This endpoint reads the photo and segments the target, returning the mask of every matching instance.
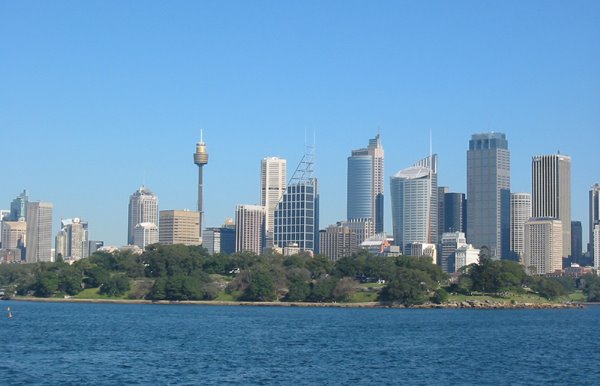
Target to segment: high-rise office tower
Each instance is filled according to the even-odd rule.
[[[438,211],[438,222],[437,220],[438,227],[437,234],[441,243],[441,237],[445,231],[445,194],[449,192],[449,187],[443,187],[438,187],[437,197],[438,199],[437,209]]]
[[[251,252],[257,255],[261,255],[264,243],[265,225],[265,219],[266,211],[265,207],[256,205],[238,205],[236,208],[235,222],[236,228],[235,232],[236,240],[236,252]]]
[[[371,218],[375,226],[375,233],[383,232],[384,218],[384,150],[381,144],[379,133],[375,138],[369,140],[369,144],[367,148],[352,150],[351,156],[348,158],[347,181],[347,220]]]
[[[85,253],[85,257],[87,257],[91,255],[97,251],[104,246],[104,242],[99,240],[89,240],[87,244],[87,245]]]
[[[198,167],[198,176],[197,199],[197,210],[199,213],[198,232],[200,239],[200,243],[202,242],[201,238],[202,232],[202,221],[204,216],[203,207],[203,168],[208,162],[208,153],[206,149],[206,146],[203,140],[202,131],[201,132],[201,137],[200,141],[196,145],[196,150],[194,154],[194,162]]]
[[[506,137],[504,133],[490,132],[489,133],[473,134],[469,142],[469,148],[467,155],[467,240],[477,248],[487,246],[495,258],[510,258],[510,154]]]
[[[594,267],[598,272],[600,269],[600,223],[599,223],[594,226],[593,238],[594,248],[594,257],[593,261],[594,263]]]
[[[571,157],[559,154],[534,156],[532,160],[532,217],[551,217],[561,221],[563,234],[562,247],[563,248],[562,257],[566,258],[571,255]]]
[[[261,200],[260,204],[265,207],[266,212],[265,229],[265,235],[266,247],[271,248],[273,243],[274,213],[286,189],[286,160],[276,157],[268,157],[261,160]]]
[[[22,261],[25,257],[25,252],[27,228],[27,224],[22,217],[19,221],[2,221],[1,238],[2,249],[11,249],[18,250],[16,261]]]
[[[524,263],[523,257],[524,253],[524,231],[525,223],[532,217],[531,194],[527,193],[511,193],[511,200],[510,233],[510,248],[515,260]]]
[[[596,183],[590,188],[589,197],[589,228],[588,251],[591,257],[594,257],[595,252],[594,249],[594,231],[595,225],[600,223],[600,184]]]
[[[135,226],[134,233],[133,245],[137,246],[143,250],[149,245],[158,243],[159,239],[159,230],[156,223],[150,222],[143,222],[139,223]]]
[[[52,246],[52,216],[53,204],[45,202],[29,202],[27,206],[27,225],[26,248],[26,263],[49,262],[53,261],[53,257],[51,252]]]
[[[455,253],[457,249],[467,245],[466,241],[466,237],[464,233],[456,231],[458,232],[445,232],[442,236],[441,243],[442,247],[439,265],[444,272],[450,273],[455,272],[456,268],[455,261]]]
[[[319,243],[319,249],[320,253],[328,257],[331,261],[336,261],[344,257],[348,257],[358,250],[358,247],[356,234],[350,227],[341,225],[341,222],[336,225],[331,225],[324,230],[320,230]]]
[[[231,254],[235,253],[236,247],[236,234],[235,225],[231,227],[224,226],[220,227],[213,227],[205,228],[203,232],[203,246],[211,256],[218,253],[225,254]]]
[[[582,223],[579,221],[571,221],[571,262],[577,263],[581,259],[583,251],[582,240]]]
[[[466,232],[467,214],[466,201],[464,193],[446,192],[443,197],[443,211],[445,212],[443,217],[444,221],[443,228],[443,232]]]
[[[163,210],[159,212],[159,237],[158,242],[161,244],[181,244],[190,246],[193,245],[200,245],[199,226],[199,212],[186,210]]]
[[[360,245],[364,241],[375,235],[374,224],[372,218],[367,218],[363,219],[354,219],[346,221],[343,221],[338,224],[342,226],[347,227],[353,231],[356,235],[357,240],[357,244]]]
[[[278,205],[274,215],[274,245],[284,249],[293,245],[303,251],[318,253],[319,243],[319,196],[318,181],[313,175],[314,164],[312,151],[308,150],[299,164],[291,179],[286,191]]]
[[[144,186],[142,186],[130,196],[129,204],[128,225],[128,245],[135,245],[134,239],[135,227],[141,223],[151,223],[158,224],[158,197],[154,193]]]
[[[525,224],[525,243],[524,254],[525,266],[531,269],[533,274],[548,274],[562,269],[562,260],[563,248],[562,243],[563,239],[562,226],[562,222],[552,217],[534,218],[529,219]]]
[[[405,254],[409,253],[408,249],[410,244],[414,242],[436,244],[437,240],[437,155],[432,155],[410,167],[400,171],[391,178],[391,194],[393,233],[396,244],[400,246]]]
[[[29,199],[27,191],[23,189],[23,192],[12,201],[10,207],[10,214],[8,217],[8,221],[18,221],[21,219],[27,219],[27,206]]]
[[[61,229],[55,239],[55,257],[59,256],[66,260],[78,260],[86,256],[86,248],[88,248],[88,223],[79,218],[61,219]]]

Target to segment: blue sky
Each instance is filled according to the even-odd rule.
[[[0,208],[8,208],[11,200],[25,187],[34,200],[53,201],[56,232],[61,218],[80,217],[90,222],[90,236],[116,246],[125,243],[128,196],[143,182],[158,195],[161,209],[195,209],[196,169],[191,158],[202,127],[211,159],[205,169],[205,225],[214,226],[233,216],[236,203],[258,203],[260,159],[269,155],[287,158],[290,175],[302,155],[305,132],[316,132],[317,159],[316,172],[321,184],[321,228],[345,217],[346,159],[351,149],[361,147],[379,130],[386,153],[386,191],[390,175],[428,154],[430,130],[433,136],[433,147],[440,157],[440,183],[463,193],[466,188],[466,151],[471,133],[490,131],[506,132],[512,157],[512,191],[530,191],[531,156],[559,152],[572,156],[573,218],[582,221],[587,240],[587,191],[600,177],[597,147],[600,141],[600,7],[599,1],[373,1],[175,1],[6,1],[0,2],[0,137],[3,152]],[[391,232],[389,193],[386,198],[386,229]]]

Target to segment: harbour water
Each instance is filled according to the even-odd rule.
[[[536,310],[435,310],[204,306],[180,305],[49,303],[1,301],[2,310],[0,325],[0,384],[279,384],[428,384],[600,384],[600,344],[597,338],[600,324],[600,307],[592,306],[582,309]],[[11,307],[13,318],[7,318],[6,307]]]

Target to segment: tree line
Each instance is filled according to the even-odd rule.
[[[0,286],[19,295],[29,295],[44,297],[68,295],[73,296],[86,288],[97,288],[100,294],[152,300],[213,300],[226,293],[229,299],[251,301],[333,302],[348,302],[360,289],[360,282],[384,282],[378,296],[378,301],[411,305],[432,302],[446,302],[449,293],[470,294],[474,293],[499,294],[510,292],[522,293],[529,290],[549,299],[557,298],[575,290],[576,281],[564,278],[558,279],[527,275],[523,267],[516,262],[492,260],[483,255],[479,264],[463,267],[457,279],[453,280],[428,258],[407,256],[389,257],[377,256],[362,251],[334,262],[323,255],[310,256],[302,253],[290,257],[277,254],[257,255],[251,253],[221,254],[209,255],[203,247],[194,246],[154,244],[148,247],[140,256],[127,251],[97,252],[70,265],[63,262],[16,265],[0,265]],[[600,279],[591,275],[580,282],[588,301],[600,301]]]

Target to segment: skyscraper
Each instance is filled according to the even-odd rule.
[[[348,257],[358,250],[358,247],[356,233],[350,227],[341,225],[341,222],[336,225],[331,225],[324,230],[320,230],[319,243],[320,243],[319,248],[320,253],[328,257],[331,261],[336,261],[344,257]]]
[[[149,245],[158,243],[159,239],[159,231],[156,223],[150,222],[143,222],[139,223],[135,226],[134,233],[133,245],[137,246],[143,250]]]
[[[534,156],[532,160],[532,217],[550,217],[562,221],[562,235],[563,233],[562,245],[563,251],[561,256],[565,258],[571,255],[571,159],[569,156],[559,154],[549,155]]]
[[[52,246],[52,216],[53,204],[45,202],[29,202],[27,206],[27,225],[26,248],[26,263],[46,262],[50,262],[54,260],[51,252]]]
[[[552,217],[545,217],[543,218],[532,218],[525,223],[525,243],[524,254],[525,266],[532,269],[532,274],[548,274],[562,269],[562,260],[563,248],[562,243],[563,239],[562,226],[562,222]]]
[[[203,232],[203,246],[211,256],[217,253],[226,254],[233,254],[236,250],[236,234],[235,225],[232,227],[225,226],[219,227],[213,227],[205,228]]]
[[[410,244],[415,242],[437,244],[437,155],[432,155],[410,167],[400,171],[391,178],[392,221],[395,243],[400,246],[405,254],[409,253]]]
[[[199,226],[199,213],[195,211],[183,210],[163,210],[159,212],[159,237],[158,242],[161,244],[167,244],[200,245]]]
[[[16,260],[20,262],[25,259],[25,245],[27,230],[27,224],[22,217],[20,221],[2,221],[1,238],[2,249],[9,249],[18,250]]]
[[[593,239],[594,259],[593,257],[594,267],[597,271],[600,271],[600,223],[599,223],[594,226]]]
[[[265,207],[256,205],[238,205],[236,208],[235,222],[236,228],[235,234],[236,238],[236,252],[251,252],[257,255],[262,253],[264,242],[265,216],[266,212]]]
[[[275,211],[274,218],[274,245],[283,248],[294,245],[302,251],[318,253],[319,243],[319,192],[318,181],[313,175],[314,164],[312,152],[309,148],[296,169],[284,194]]]
[[[443,196],[443,208],[444,214],[443,218],[444,222],[443,227],[443,232],[466,232],[467,214],[466,201],[464,193],[446,192]],[[440,211],[439,207],[437,211]]]
[[[23,192],[12,201],[10,207],[10,214],[8,218],[9,221],[18,221],[21,219],[27,219],[27,206],[29,199],[27,191],[23,189]]]
[[[442,236],[441,243],[442,247],[439,265],[444,272],[450,273],[454,272],[461,267],[456,268],[455,255],[454,255],[457,249],[467,245],[466,240],[465,233],[457,231],[455,232],[445,232]]]
[[[578,263],[582,256],[583,251],[582,240],[582,225],[580,221],[571,221],[571,262]]]
[[[445,231],[445,214],[446,216],[445,209],[445,194],[449,192],[449,187],[443,186],[438,188],[437,196],[438,198],[438,202],[437,206],[438,214],[438,222],[437,220],[438,228],[437,233],[441,243],[441,237]],[[438,250],[442,250],[439,247]]]
[[[147,188],[142,186],[130,196],[129,204],[128,223],[128,245],[134,245],[134,237],[136,224],[145,223],[151,223],[158,224],[158,197]]]
[[[360,245],[364,241],[375,235],[373,219],[369,218],[364,219],[354,219],[346,221],[343,221],[337,224],[342,226],[347,227],[353,231],[356,235],[357,240],[357,244]]]
[[[208,162],[208,153],[206,149],[206,146],[203,140],[202,131],[200,141],[196,145],[196,150],[194,154],[194,162],[198,167],[198,176],[197,199],[197,210],[199,213],[198,232],[200,239],[200,243],[202,242],[201,238],[202,234],[202,221],[204,216],[203,207],[203,168]]]
[[[384,153],[379,134],[374,138],[369,140],[369,144],[367,148],[352,150],[351,156],[348,158],[347,181],[347,220],[371,218],[375,225],[375,233],[383,232],[384,208]]]
[[[261,160],[261,199],[260,204],[265,207],[266,212],[265,225],[265,235],[266,247],[271,248],[273,243],[274,213],[286,189],[286,160],[276,157],[268,157]]]
[[[589,228],[588,251],[593,259],[594,256],[594,231],[595,225],[600,223],[600,184],[596,183],[590,188],[589,197]]]
[[[532,217],[531,200],[531,194],[527,193],[512,193],[511,196],[510,237],[510,249],[514,256],[514,260],[518,261],[524,264],[523,255],[524,257],[524,248],[525,238],[524,231],[525,223]]]
[[[476,248],[487,246],[495,258],[508,258],[510,247],[510,154],[506,137],[504,133],[490,132],[489,133],[473,134],[469,143],[467,154],[467,239]]]
[[[88,223],[79,218],[61,219],[61,229],[55,239],[55,256],[58,257],[59,255],[65,260],[78,260],[86,256],[86,249],[88,246]]]

